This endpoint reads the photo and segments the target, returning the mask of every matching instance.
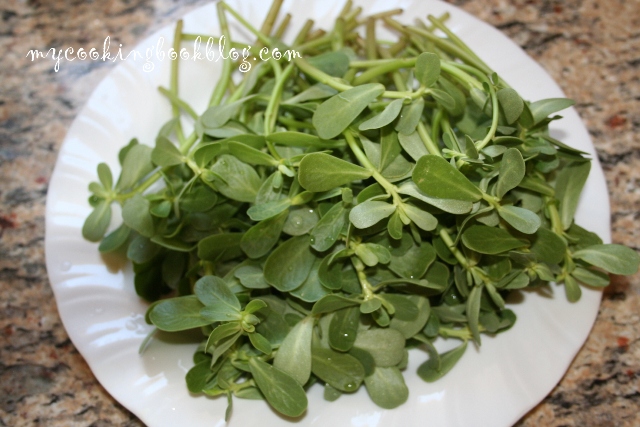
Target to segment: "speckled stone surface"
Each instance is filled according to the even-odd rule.
[[[49,61],[29,62],[24,55],[33,48],[99,45],[108,34],[130,48],[148,35],[206,1],[132,0],[51,0],[10,0],[0,3],[0,406],[0,426],[141,426],[141,422],[118,403],[101,387],[67,336],[58,315],[44,266],[44,211],[48,182],[66,130],[99,81],[115,66],[111,63],[85,61],[65,62],[57,74]],[[577,108],[587,126],[605,171],[611,199],[613,240],[640,250],[640,35],[640,0],[550,1],[460,0],[452,2],[499,28],[545,67],[569,97],[577,100]],[[605,290],[602,305],[592,333],[561,382],[537,407],[516,424],[520,426],[640,426],[640,273],[632,277],[613,277],[613,284]]]

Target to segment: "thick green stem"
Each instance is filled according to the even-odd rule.
[[[210,98],[209,106],[218,105],[220,104],[227,90],[229,82],[231,78],[232,68],[232,62],[226,59],[223,63],[223,67],[220,79],[218,81]],[[231,41],[230,33],[224,9],[223,10],[224,3],[220,2],[217,6],[218,17],[222,35],[226,40]]]
[[[170,86],[169,90],[177,99],[178,95],[179,69],[180,47],[182,40],[182,36],[183,20],[178,20],[174,33],[173,45],[172,48],[177,55],[176,58],[171,60],[170,77]],[[184,140],[184,136],[181,123],[179,119],[180,117],[180,109],[177,105],[172,104],[173,117],[178,119],[175,132],[180,144],[182,144]]]
[[[436,143],[430,137],[425,126],[422,122],[419,122],[417,128],[418,134],[423,142],[425,146],[430,154],[437,155],[442,157],[442,153]]]
[[[402,204],[402,199],[398,194],[396,186],[394,185],[381,175],[376,168],[370,161],[365,154],[360,148],[351,132],[348,130],[343,133],[348,145],[353,153],[361,164],[364,167],[372,173],[372,177],[382,186],[393,199],[394,205],[399,206]]]
[[[466,342],[471,339],[472,339],[473,335],[468,327],[457,329],[446,327],[441,326],[439,330],[440,335],[446,338],[457,338],[462,340]]]
[[[366,301],[372,299],[374,292],[372,287],[368,280],[366,275],[364,271],[365,267],[361,260],[355,256],[351,256],[350,258],[355,269],[361,286],[363,299]]]
[[[441,70],[454,77],[469,89],[473,88],[482,89],[482,84],[465,72],[459,66],[465,64],[459,64],[454,62],[446,61],[441,61]],[[479,71],[479,75],[475,75],[480,78],[484,81],[488,81],[487,77]],[[472,67],[467,67],[467,69],[475,69]]]
[[[403,68],[407,68],[415,66],[416,58],[410,58],[406,59],[395,59],[377,66],[369,69],[358,76],[353,80],[353,85],[359,85],[365,83],[378,76],[383,75],[396,70]]]
[[[295,38],[293,44],[294,47],[296,47],[303,43],[304,41],[307,37],[310,31],[314,24],[314,20],[308,19],[303,26]]]
[[[483,65],[486,69],[490,69],[489,68],[484,61],[480,58],[454,33],[447,27],[438,19],[431,15],[429,15],[428,18],[431,23],[437,28],[444,32],[451,41],[460,48],[466,52],[475,59],[478,63]]]
[[[496,92],[494,87],[492,84],[488,84],[492,105],[492,123],[489,131],[482,141],[477,144],[477,150],[480,150],[486,146],[493,138],[497,129],[499,117],[499,107]]]
[[[468,269],[469,265],[466,258],[457,248],[451,237],[447,231],[443,226],[439,231],[439,234],[442,239],[454,256],[456,258],[463,268]]]
[[[263,24],[260,31],[263,35],[269,36],[271,33],[276,20],[282,5],[283,0],[273,0],[273,1]]]
[[[280,39],[282,38],[290,23],[292,16],[291,14],[287,13],[277,28],[274,34],[275,39]]]
[[[177,107],[185,112],[195,120],[198,120],[198,115],[189,104],[185,101],[176,96],[173,92],[161,86],[157,88],[161,94],[168,98],[171,103],[173,107]]]
[[[271,47],[272,43],[271,39],[267,36],[258,30],[233,9],[224,2],[220,2],[219,5],[221,5],[241,24],[248,30],[257,37],[260,42],[269,47]]]
[[[293,63],[288,64],[283,72],[278,62],[272,60],[272,66],[274,70],[276,82],[272,91],[271,97],[265,111],[264,128],[265,136],[273,132],[277,118],[278,109],[282,95],[284,85],[293,71],[294,67]]]
[[[451,54],[465,62],[483,71],[488,74],[492,72],[484,63],[478,62],[475,57],[471,55],[450,41],[439,37],[428,31],[418,27],[410,26],[408,27],[401,27],[406,31],[422,36],[432,42],[442,50]]]
[[[558,235],[562,237],[564,233],[564,231],[562,223],[557,206],[554,199],[548,196],[544,196],[544,200],[548,210],[550,219],[552,226],[552,231]]]

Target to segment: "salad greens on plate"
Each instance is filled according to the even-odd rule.
[[[562,285],[568,301],[579,301],[582,286],[601,288],[609,284],[608,274],[633,274],[638,270],[639,255],[625,246],[606,244],[573,220],[591,164],[586,155],[549,135],[549,123],[561,117],[555,114],[574,103],[563,98],[526,101],[445,26],[447,15],[406,26],[395,20],[401,9],[365,16],[348,1],[330,29],[318,30],[310,19],[289,45],[282,40],[292,16],[275,25],[282,1],[275,0],[262,27],[257,29],[224,2],[217,3],[218,19],[228,50],[234,46],[226,19],[237,19],[257,39],[252,47],[299,53],[253,64],[245,74],[227,59],[206,111],[199,115],[178,92],[179,61],[172,61],[170,87],[159,89],[172,105],[173,117],[159,131],[153,148],[133,140],[118,153],[122,171],[116,180],[105,162],[97,166],[98,181],[90,184],[92,210],[82,229],[85,238],[99,243],[100,252],[123,252],[134,264],[136,293],[151,302],[145,318],[159,330],[177,332],[198,328],[204,335],[185,380],[190,392],[227,396],[229,417],[233,398],[264,399],[278,412],[294,418],[303,414],[308,404],[305,390],[317,382],[324,386],[324,399],[335,400],[364,386],[372,400],[383,409],[403,404],[410,394],[403,377],[410,347],[424,349],[424,360],[416,372],[424,381],[436,381],[452,369],[470,345],[480,345],[482,334],[495,334],[509,329],[517,319],[504,301],[511,292]],[[433,343],[439,337],[459,339],[461,345],[439,355]],[[184,33],[180,21],[175,30],[174,47],[207,35]],[[108,233],[114,204],[121,205],[122,224]],[[394,41],[376,37],[381,24],[398,33]],[[188,120],[194,124],[192,132],[185,132]]]

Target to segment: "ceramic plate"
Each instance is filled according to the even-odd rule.
[[[100,83],[71,127],[62,146],[50,184],[46,212],[46,247],[47,267],[62,321],[72,340],[102,385],[120,402],[149,426],[223,426],[226,400],[189,395],[183,377],[192,364],[193,343],[172,342],[168,337],[154,341],[142,356],[137,353],[140,344],[150,330],[143,319],[147,304],[135,295],[131,265],[114,266],[101,257],[95,244],[84,241],[80,233],[83,222],[89,212],[87,183],[96,179],[96,165],[104,160],[114,171],[118,171],[117,151],[133,137],[152,146],[158,128],[171,116],[169,105],[156,90],[158,85],[168,85],[169,62],[155,56],[150,63],[143,59],[123,61]],[[372,403],[363,388],[355,395],[345,395],[332,404],[322,399],[322,386],[311,387],[308,412],[296,425],[338,426],[510,426],[544,398],[561,378],[585,340],[597,314],[601,293],[584,288],[580,303],[568,304],[562,288],[552,285],[553,295],[525,292],[521,301],[510,306],[519,317],[514,328],[494,338],[484,337],[481,349],[470,348],[453,371],[436,383],[426,384],[414,372],[427,355],[422,351],[412,350],[405,376],[410,392],[409,401],[395,410],[383,410]],[[564,96],[545,71],[499,31],[451,5],[435,1],[381,1],[366,2],[365,10],[370,13],[401,6],[406,11],[402,18],[409,24],[416,15],[451,13],[450,27],[527,100]],[[608,199],[604,178],[586,130],[573,108],[563,112],[564,119],[552,125],[552,135],[575,147],[593,154],[594,162],[577,215],[577,222],[610,242]],[[222,62],[204,61],[181,64],[180,94],[202,113]],[[286,0],[283,9],[294,15],[293,35],[309,16],[321,27],[329,27],[343,0],[293,2]],[[282,426],[290,424],[261,401],[235,399],[232,426]],[[218,35],[214,3],[191,12],[184,18],[186,31]],[[261,23],[270,1],[237,1],[229,3],[251,22]],[[145,40],[135,49],[143,53],[164,38],[164,50],[170,46],[173,28],[169,26]],[[441,350],[456,343],[442,340],[438,344]],[[249,36],[234,25],[231,33]]]

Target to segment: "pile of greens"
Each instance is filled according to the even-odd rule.
[[[231,410],[231,397],[265,399],[280,414],[297,417],[307,410],[306,389],[315,383],[323,384],[325,399],[332,400],[365,386],[373,402],[386,409],[405,403],[409,393],[401,372],[407,365],[407,348],[418,347],[427,352],[417,374],[427,382],[445,375],[464,354],[469,339],[479,345],[482,333],[494,334],[510,328],[517,319],[504,300],[511,291],[563,284],[568,301],[580,299],[580,284],[602,288],[610,282],[607,273],[632,274],[638,269],[638,254],[623,246],[602,243],[600,238],[572,221],[591,165],[585,154],[549,136],[548,127],[555,113],[572,105],[567,98],[526,102],[444,25],[447,15],[408,27],[395,21],[399,9],[366,17],[348,2],[329,31],[315,30],[309,20],[290,46],[280,40],[291,17],[274,27],[281,1],[275,1],[262,28],[256,29],[223,2],[217,4],[222,36],[231,41],[226,17],[231,15],[258,38],[251,51],[267,48],[294,49],[302,55],[292,60],[256,62],[242,80],[234,79],[236,64],[227,59],[206,111],[198,115],[178,93],[178,61],[173,61],[170,88],[159,88],[173,105],[173,117],[160,130],[153,149],[134,140],[119,152],[122,171],[116,182],[107,164],[98,165],[99,182],[90,183],[92,212],[83,226],[84,238],[100,242],[100,252],[123,252],[134,264],[136,293],[151,302],[146,320],[165,332],[200,328],[204,336],[186,380],[190,392],[227,396]],[[438,337],[461,339],[461,345],[441,355],[432,343]],[[107,235],[113,203],[121,205],[123,224]],[[397,41],[377,40],[375,27],[381,24],[398,31]],[[178,22],[174,48],[201,35],[184,33]],[[182,122],[193,121],[194,131],[185,135]],[[164,185],[152,192],[156,180]]]

